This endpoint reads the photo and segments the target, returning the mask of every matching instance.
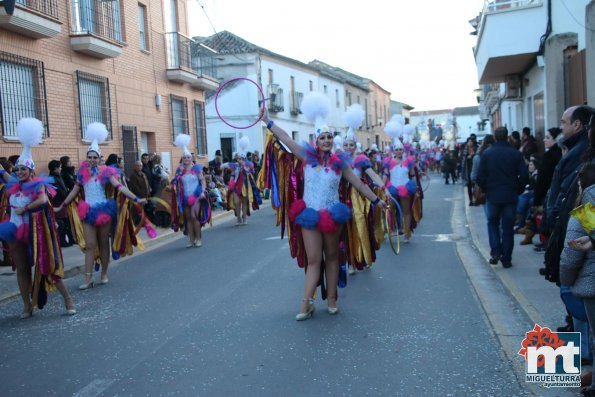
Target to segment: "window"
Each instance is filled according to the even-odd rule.
[[[45,92],[45,83],[44,66],[42,62],[0,51],[0,129],[4,138],[17,138],[16,125],[21,118],[28,117],[34,117],[42,121],[44,125],[44,136],[49,136],[47,112],[47,100]]]
[[[327,85],[324,85],[323,88],[323,92],[326,94],[328,94],[328,89]]]
[[[140,47],[142,50],[149,51],[149,40],[147,28],[148,25],[147,20],[147,9],[145,5],[138,3],[138,13],[140,41]]]
[[[101,37],[119,42],[123,41],[122,35],[120,9],[120,0],[101,1],[93,0],[71,0],[72,10],[72,33],[77,34],[94,34]]]
[[[313,90],[313,84],[312,80],[309,80],[309,91],[312,92]]]
[[[335,91],[336,96],[335,94],[336,100],[336,107],[339,108],[340,106],[339,90],[337,88]]]
[[[189,134],[188,116],[187,109],[187,102],[186,98],[171,95],[170,98],[171,106],[173,139],[180,133]]]
[[[204,103],[198,101],[194,101],[194,105],[195,127],[196,133],[197,155],[207,155],[207,139],[206,135],[205,114]]]
[[[77,79],[80,123],[81,129],[81,137],[84,137],[84,133],[87,125],[93,122],[99,122],[104,124],[109,132],[109,136],[112,137],[111,114],[111,104],[109,86],[109,81],[107,78],[86,73],[84,72],[76,71]]]

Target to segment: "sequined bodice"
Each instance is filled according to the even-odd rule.
[[[390,179],[391,185],[395,186],[395,187],[399,186],[404,185],[409,181],[409,171],[408,167],[400,166],[402,165],[398,165],[393,167],[390,171]]]
[[[183,185],[184,191],[184,196],[187,198],[194,193],[199,184],[199,180],[197,176],[190,173],[187,173],[181,177]]]
[[[338,189],[341,176],[329,167],[324,167],[320,166],[314,167],[310,165],[306,165],[304,169],[305,179],[304,190],[304,194],[303,198],[307,207],[317,210],[328,209],[334,204],[339,202],[339,194]]]
[[[16,208],[23,207],[32,202],[31,198],[25,195],[20,192],[10,195],[9,201],[11,208],[10,218],[10,222],[14,223],[17,227],[24,223],[28,223],[29,218],[22,215],[17,215],[15,211]]]
[[[105,188],[103,184],[95,177],[91,177],[84,185],[85,201],[91,206],[103,203],[107,201],[106,197]]]

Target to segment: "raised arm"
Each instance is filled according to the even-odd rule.
[[[271,120],[270,121],[266,112],[262,119],[262,121],[266,123],[268,128],[278,140],[282,143],[297,157],[301,160],[305,159],[302,153],[302,148],[299,144],[294,141],[288,133],[278,126]]]
[[[352,170],[351,167],[345,167],[342,172],[342,176],[354,187],[360,192],[374,204],[379,206],[383,209],[387,207],[387,204],[382,200],[365,184],[361,180]]]
[[[0,174],[4,182],[8,182],[10,178],[10,174],[5,170],[1,164],[0,165]]]

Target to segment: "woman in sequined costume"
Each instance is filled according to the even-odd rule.
[[[134,202],[144,205],[147,200],[138,198],[117,180],[118,170],[108,166],[100,165],[101,152],[98,145],[107,137],[107,132],[101,123],[92,123],[87,127],[86,138],[93,141],[87,152],[87,161],[82,161],[77,177],[77,182],[72,190],[61,206],[55,209],[58,211],[69,204],[82,192],[83,198],[79,198],[77,208],[79,217],[83,223],[83,232],[85,244],[85,282],[78,287],[82,291],[94,286],[93,273],[93,266],[95,262],[95,251],[98,246],[101,265],[100,285],[109,283],[108,274],[108,269],[110,257],[110,233],[112,229],[112,223],[117,221],[116,217],[118,211],[116,201],[112,198],[108,198],[106,194],[106,187],[110,185]]]
[[[321,276],[321,265],[324,255],[324,267],[326,278],[328,313],[333,314],[338,313],[337,302],[337,288],[339,276],[339,244],[343,224],[351,218],[351,210],[339,201],[339,181],[344,178],[376,205],[384,209],[387,205],[368,188],[353,172],[347,160],[332,152],[333,146],[333,133],[325,126],[316,129],[315,147],[309,145],[303,147],[297,143],[282,129],[269,120],[265,113],[263,120],[272,134],[303,162],[304,181],[303,200],[294,201],[288,215],[301,227],[301,233],[307,258],[306,273],[303,298],[296,320],[300,321],[310,318],[314,311],[314,295]]]

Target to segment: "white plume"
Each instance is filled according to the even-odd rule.
[[[89,141],[97,140],[98,145],[102,143],[107,139],[108,133],[106,126],[102,123],[98,122],[94,122],[87,125],[85,132],[85,139]]]
[[[404,117],[400,114],[396,114],[392,116],[390,121],[393,122],[395,122],[403,126],[405,122]]]
[[[324,119],[328,114],[330,110],[330,102],[328,98],[323,94],[315,92],[310,92],[304,96],[301,105],[301,110],[305,117],[313,123],[317,118]]]
[[[365,117],[365,113],[361,105],[357,104],[352,104],[354,105],[349,106],[345,112],[343,118],[345,122],[348,127],[354,130],[360,127]]]
[[[43,129],[43,125],[41,121],[35,118],[21,118],[18,122],[16,127],[17,135],[21,143],[25,146],[36,146],[42,142]]]
[[[389,136],[393,138],[397,138],[402,135],[403,135],[403,126],[397,122],[392,120],[385,124],[384,131],[384,132],[388,134]]]
[[[240,138],[238,144],[241,150],[241,151],[245,152],[249,146],[250,145],[250,141],[248,137],[246,136],[242,136],[244,137]]]
[[[414,134],[415,132],[415,127],[411,124],[406,124],[403,128],[403,134],[407,136],[410,136]]]
[[[334,149],[337,150],[341,150],[342,148],[343,141],[341,137],[341,136],[338,135],[333,138],[334,145]]]
[[[190,144],[191,138],[188,134],[184,134],[180,133],[176,137],[174,141],[174,144],[179,147],[182,148],[186,147]]]

